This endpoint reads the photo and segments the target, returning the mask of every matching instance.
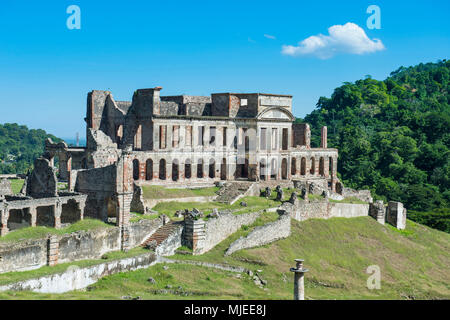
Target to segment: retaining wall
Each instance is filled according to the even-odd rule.
[[[0,286],[0,291],[13,290],[28,290],[43,293],[62,293],[74,290],[82,289],[96,282],[103,277],[120,272],[133,271],[139,269],[146,268],[158,262],[154,253],[147,253],[138,256],[122,259],[82,268],[71,266],[64,272],[18,282]]]
[[[107,252],[116,251],[121,249],[121,235],[119,226],[118,227],[104,228],[88,231],[80,231],[61,236],[52,236],[57,238],[56,243],[56,247],[57,263],[62,263],[88,259],[97,259]],[[0,243],[0,273],[16,271],[25,271],[39,268],[48,264],[48,251],[50,245],[47,238],[42,239]],[[162,219],[158,218],[153,220],[143,220],[130,224],[130,238],[129,236],[130,247],[135,247],[139,245],[162,225]]]
[[[286,238],[290,235],[291,231],[291,217],[287,214],[283,214],[276,221],[267,224],[263,226],[258,226],[253,230],[245,237],[241,237],[230,245],[225,254],[226,255],[230,255],[235,252],[243,249],[261,246],[281,239]]]

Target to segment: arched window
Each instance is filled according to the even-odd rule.
[[[191,163],[190,159],[186,159],[185,166],[185,174],[184,172],[185,179],[190,179],[192,175]]]
[[[148,159],[146,162],[146,180],[152,180],[153,178],[153,163],[152,159]]]
[[[179,167],[178,160],[176,159],[174,159],[172,163],[172,180],[174,181],[178,181],[179,177]]]
[[[282,160],[282,179],[285,180],[287,179],[287,172],[288,174],[287,167],[287,160],[288,159],[284,158]]]
[[[162,180],[166,180],[166,161],[165,159],[161,159],[159,163],[159,179]]]
[[[292,157],[291,162],[291,175],[296,175],[297,171],[297,166],[296,168],[297,162],[295,157]]]
[[[274,157],[271,161],[271,178],[272,180],[276,180],[277,178],[277,174],[278,170],[277,161]]]
[[[310,174],[313,175],[315,174],[315,158],[313,157],[312,156],[311,161]]]
[[[222,181],[227,179],[227,165],[226,158],[223,158],[222,160],[220,176]]]
[[[303,157],[301,159],[301,175],[304,175],[302,176],[306,175],[306,159],[307,158]]]
[[[136,159],[134,159],[133,162],[133,179],[135,180],[139,180],[139,161]]]
[[[210,159],[209,164],[209,178],[215,178],[215,161],[214,159]]]
[[[264,158],[260,160],[260,180],[266,180],[267,178],[267,170],[266,161]]]
[[[203,160],[201,159],[199,159],[197,165],[197,178],[203,178]]]
[[[322,176],[324,176],[324,158],[322,157],[320,157],[319,162],[319,174]]]

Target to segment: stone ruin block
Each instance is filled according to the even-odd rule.
[[[27,187],[27,196],[30,196],[34,198],[40,198],[53,197],[57,196],[57,178],[55,173],[51,165],[49,160],[42,157],[39,158],[34,161],[34,169],[30,176],[28,180]]]
[[[405,229],[406,225],[406,210],[401,202],[389,201],[388,204],[387,212],[386,221],[395,227],[400,230]]]
[[[5,196],[8,196],[13,195],[13,194],[10,181],[9,179],[1,179],[0,182],[0,199]]]
[[[385,223],[386,209],[382,200],[378,200],[374,203],[370,203],[369,214],[372,217],[379,222],[379,223],[384,225]]]

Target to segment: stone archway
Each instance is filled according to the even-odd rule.
[[[165,159],[161,159],[159,163],[159,179],[162,180],[166,180],[166,161]]]
[[[303,157],[301,159],[301,168],[300,173],[302,176],[306,175],[306,159],[307,158]]]
[[[288,176],[287,159],[285,158],[282,159],[281,168],[281,176],[283,180],[287,180]]]
[[[139,160],[135,159],[133,161],[133,179],[135,180],[139,180],[139,169],[140,163],[139,165]]]
[[[146,162],[146,180],[152,180],[153,178],[153,161],[152,159],[148,159]]]
[[[178,181],[179,177],[179,166],[178,161],[176,158],[172,163],[172,180],[174,181]]]

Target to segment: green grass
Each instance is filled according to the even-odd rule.
[[[83,230],[85,231],[90,230],[102,228],[109,228],[113,226],[96,219],[92,219],[86,218],[75,223],[65,228],[57,229],[49,227],[40,226],[34,227],[29,227],[9,232],[6,236],[0,237],[0,243],[5,242],[14,242],[22,240],[30,239],[34,239],[45,238],[49,234],[61,235]]]
[[[130,222],[137,222],[141,220],[153,220],[159,217],[159,215],[158,214],[146,215],[140,213],[134,212],[130,212]]]
[[[192,260],[240,266],[255,271],[260,269],[262,278],[268,281],[265,290],[256,286],[248,275],[244,274],[238,279],[235,273],[204,267],[184,264],[168,264],[168,269],[164,270],[162,264],[131,272],[117,274],[103,278],[87,290],[82,290],[61,294],[40,294],[28,292],[10,292],[0,293],[0,299],[119,299],[123,296],[139,297],[146,299],[292,299],[293,287],[293,275],[288,269],[293,266],[295,258],[305,258],[305,267],[310,270],[305,277],[306,299],[450,299],[450,274],[447,269],[450,264],[450,235],[408,220],[406,230],[399,230],[387,224],[383,226],[370,217],[318,219],[312,219],[301,222],[292,220],[292,234],[288,238],[256,248],[241,250],[225,258],[224,253],[233,240],[246,235],[257,226],[277,219],[277,213],[266,212],[253,224],[236,232],[205,254],[197,256],[177,254],[172,257],[181,260]],[[369,275],[366,271],[370,265],[378,265],[381,270],[381,290],[369,290],[366,285]],[[161,292],[168,284],[172,286],[172,290],[181,291],[183,295],[173,291]],[[151,284],[147,280],[150,276],[156,280],[156,284]],[[184,289],[178,290],[178,285]]]
[[[178,202],[174,201],[159,203],[153,209],[161,214],[165,214],[171,218],[176,220],[178,218],[174,218],[174,214],[176,211],[185,209],[192,210],[193,208],[197,208],[205,214],[211,213],[214,208],[221,210],[234,210],[233,214],[242,214],[262,210],[279,206],[281,202],[270,199],[266,199],[262,197],[248,196],[240,199],[232,205],[224,203],[214,202]],[[240,206],[240,202],[247,202],[247,207]]]
[[[23,186],[24,182],[24,180],[22,179],[11,179],[10,181],[12,190],[14,194],[18,194],[21,190]]]
[[[217,191],[221,188],[217,187],[202,188],[190,189],[184,189],[166,188],[162,186],[142,186],[144,199],[170,199],[177,198],[194,197],[198,197],[215,196]]]
[[[340,203],[344,203],[361,204],[368,204],[368,203],[359,199],[355,197],[348,197],[342,200],[339,200],[329,199],[329,202]]]

